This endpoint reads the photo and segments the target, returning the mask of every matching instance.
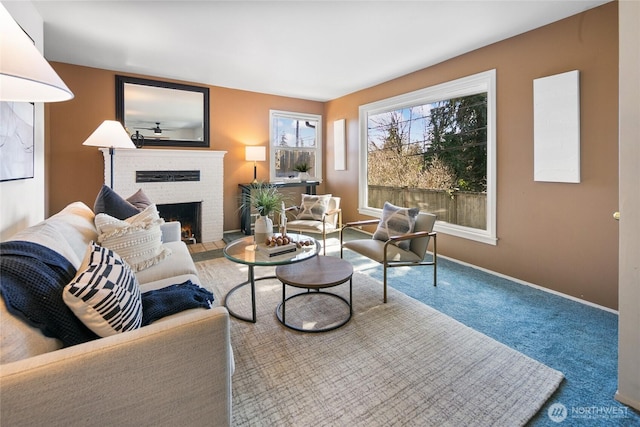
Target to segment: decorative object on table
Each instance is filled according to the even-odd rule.
[[[140,130],[136,130],[135,134],[131,134],[131,138],[137,148],[142,148],[144,145],[144,136],[138,131]]]
[[[261,215],[256,218],[254,226],[254,233],[256,245],[264,241],[269,238],[273,235],[273,221],[267,216],[263,216]]]
[[[106,120],[83,142],[83,145],[109,148],[110,160],[111,161],[110,172],[111,177],[110,186],[113,190],[114,160],[115,148],[132,149],[136,149],[136,147],[132,141],[124,128],[118,121]]]
[[[287,230],[286,207],[284,202],[281,203],[280,217],[279,232],[281,236],[286,236],[287,234]]]
[[[64,101],[74,98],[73,94],[38,50],[28,35],[23,31],[3,5],[0,4],[0,59],[0,100],[5,101],[34,102],[53,102]]]
[[[245,161],[254,161],[254,177],[253,182],[254,184],[258,183],[257,176],[257,166],[256,161],[266,161],[266,147],[262,146],[246,146],[245,149]]]
[[[250,193],[247,199],[243,200],[243,204],[240,208],[255,208],[259,215],[255,222],[254,229],[255,239],[256,243],[263,243],[268,238],[273,235],[273,222],[269,216],[274,213],[282,214],[281,210],[285,198],[283,194],[279,192],[277,186],[266,183],[258,182],[253,185]]]
[[[298,247],[295,241],[291,239],[285,234],[281,234],[276,236],[272,236],[264,241],[265,250],[269,255],[271,257],[291,252],[295,252]]]
[[[294,169],[295,171],[299,172],[298,178],[302,181],[300,182],[305,182],[311,178],[309,173],[307,172],[312,169],[311,165],[305,161],[295,164]]]

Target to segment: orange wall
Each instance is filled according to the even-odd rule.
[[[268,110],[274,109],[323,114],[325,125],[325,182],[319,190],[341,196],[345,221],[358,219],[358,109],[360,105],[494,68],[497,72],[497,231],[499,240],[496,246],[473,242],[443,234],[439,235],[439,253],[610,308],[617,308],[618,258],[618,224],[610,218],[618,208],[617,84],[618,44],[617,3],[613,2],[586,12],[360,92],[324,103],[211,87],[211,150],[225,150],[225,230],[238,229],[237,184],[252,180],[252,165],[244,161],[244,144],[268,145]],[[49,214],[55,213],[71,201],[80,200],[91,206],[103,179],[103,160],[94,148],[81,146],[82,142],[103,120],[115,118],[115,72],[58,63],[53,63],[54,68],[77,96],[72,101],[47,105],[47,157]],[[578,184],[542,183],[533,181],[533,79],[576,69],[581,71],[581,154],[582,182]],[[347,122],[347,171],[333,171],[333,121],[344,118]],[[268,163],[264,161],[258,168],[259,177],[268,177]]]
[[[97,148],[82,146],[83,141],[106,119],[115,120],[115,75],[124,73],[53,62],[53,67],[74,93],[75,99],[63,103],[47,104],[47,148],[48,192],[49,198],[48,215],[55,213],[71,202],[79,200],[91,207],[104,179],[104,160]],[[238,209],[238,184],[249,182],[253,179],[253,163],[245,162],[245,144],[269,146],[269,110],[274,109],[319,114],[323,113],[324,103],[210,86],[210,150],[228,151],[224,159],[224,230],[235,230],[240,228]],[[258,162],[257,177],[268,181],[268,162]],[[161,80],[152,76],[141,76]]]
[[[438,248],[442,254],[554,290],[612,308],[617,307],[618,257],[618,223],[612,219],[612,213],[618,210],[618,137],[617,133],[618,51],[617,3],[614,2],[408,75],[327,103],[324,117],[329,127],[337,119],[347,119],[348,171],[326,170],[326,191],[339,195],[357,195],[359,138],[358,133],[358,106],[490,69],[497,69],[497,222],[498,244],[493,246],[440,234]],[[576,69],[580,70],[581,104],[581,184],[533,182],[533,79]],[[359,219],[357,197],[343,197],[344,221]],[[333,150],[333,133],[327,132],[328,152]]]

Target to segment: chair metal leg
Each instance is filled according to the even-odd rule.
[[[383,303],[387,303],[387,266],[385,262],[383,265]]]
[[[437,235],[435,234],[432,236],[433,240],[433,257],[434,281],[433,286],[436,287],[437,285]]]

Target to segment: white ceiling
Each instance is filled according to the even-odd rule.
[[[330,100],[406,74],[606,3],[611,0],[396,1],[102,1],[94,0],[68,1],[32,1],[44,19],[46,59],[54,61],[258,92],[322,101]]]

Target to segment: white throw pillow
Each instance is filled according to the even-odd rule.
[[[332,196],[331,194],[323,195],[312,195],[302,194],[301,212],[295,218],[299,220],[314,220],[321,221],[328,208],[329,202]]]
[[[378,240],[387,241],[392,236],[400,236],[414,231],[416,219],[419,212],[419,208],[402,208],[385,201],[381,219],[375,232],[373,238]],[[406,250],[410,249],[410,240],[405,240],[393,243],[400,248]]]
[[[138,282],[134,274],[126,263],[115,252],[91,242],[84,260],[76,276],[63,290],[63,301],[84,324],[100,337],[104,337],[139,328],[142,323],[142,305],[141,294]]]
[[[159,215],[155,204],[151,204],[140,213],[124,220],[102,213],[96,215],[95,224],[99,234],[98,241],[101,245],[114,251],[126,261],[134,272],[153,266],[171,254],[171,250],[162,245],[162,232],[160,226],[164,221]]]

